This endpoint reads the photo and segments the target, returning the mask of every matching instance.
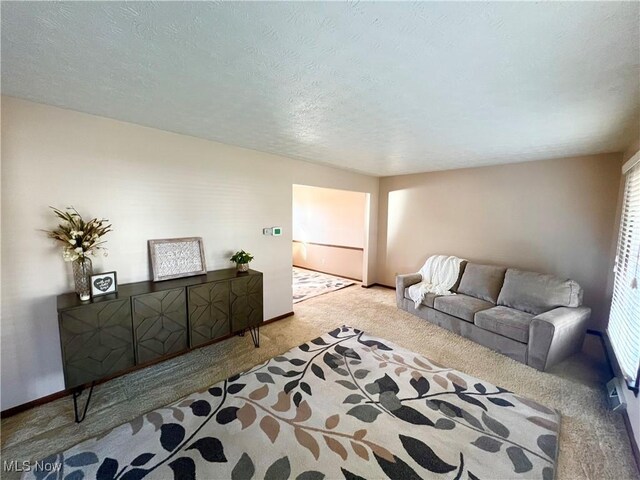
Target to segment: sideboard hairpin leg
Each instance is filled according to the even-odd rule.
[[[260,345],[260,332],[259,327],[250,327],[250,331],[253,342],[255,347],[258,348]]]
[[[85,419],[86,415],[89,405],[94,387],[96,382],[94,380],[91,384],[86,402],[83,411],[81,418],[78,412],[78,403],[77,399],[82,395],[84,388],[81,388],[73,393],[74,412],[75,418],[75,423],[81,423]]]

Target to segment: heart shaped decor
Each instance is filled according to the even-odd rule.
[[[108,277],[103,277],[101,278],[96,278],[93,283],[96,288],[103,292],[107,292],[111,286],[112,286],[113,282],[112,278]]]

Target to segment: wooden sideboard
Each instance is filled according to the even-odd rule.
[[[236,333],[242,334],[249,329],[255,346],[259,347],[259,327],[263,320],[263,278],[261,272],[252,270],[240,273],[234,269],[215,270],[203,275],[158,282],[147,281],[119,285],[117,293],[82,302],[74,292],[57,296],[57,306],[65,385],[67,389],[77,388],[74,398],[77,422],[82,421],[78,414],[76,399],[83,387],[161,361]]]

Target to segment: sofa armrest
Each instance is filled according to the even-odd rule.
[[[396,275],[396,298],[397,306],[401,307],[404,296],[404,292],[406,288],[410,286],[418,283],[422,281],[422,277],[420,273],[412,273],[410,274]]]
[[[539,370],[544,371],[563,360],[575,352],[581,349],[584,339],[588,320],[592,310],[587,307],[572,308],[568,307],[559,307],[536,316],[532,319],[529,329],[529,336],[527,364]]]

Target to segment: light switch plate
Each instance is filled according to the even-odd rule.
[[[265,228],[263,228],[263,235],[273,235],[273,229],[269,227]]]

